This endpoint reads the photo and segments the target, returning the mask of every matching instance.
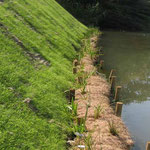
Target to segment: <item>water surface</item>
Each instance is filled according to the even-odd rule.
[[[132,135],[135,142],[135,146],[132,150],[144,150],[147,141],[150,141],[150,34],[144,33],[123,32],[109,31],[105,31],[103,36],[101,40],[101,44],[104,48],[104,54],[103,58],[105,61],[105,69],[108,73],[112,69],[116,69],[117,81],[116,85],[121,85],[122,87],[121,99],[124,103],[123,112],[122,117],[125,123],[128,127],[130,132]]]

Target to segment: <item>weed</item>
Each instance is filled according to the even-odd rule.
[[[95,70],[94,70],[89,74],[85,74],[85,72],[83,76],[82,87],[83,85],[81,93],[84,94],[86,93],[87,79],[91,77],[95,72]]]
[[[85,118],[84,119],[86,123],[87,116],[88,115],[88,108],[90,107],[88,105],[86,105],[86,113],[85,113]],[[84,124],[85,124],[85,123]]]
[[[84,94],[86,93],[86,89],[87,81],[86,81],[88,77],[89,76],[85,73],[84,72],[82,69],[78,74],[78,83],[81,88],[82,86],[82,90],[81,93]]]
[[[94,118],[97,119],[99,118],[102,112],[102,108],[100,104],[99,106],[95,107],[94,112]]]
[[[79,122],[78,120],[77,123],[73,125],[73,132],[75,133],[76,132],[81,134],[86,131],[85,125],[85,121],[82,117]]]
[[[82,84],[83,88],[82,89],[81,94],[85,94],[86,92],[86,88],[87,82],[85,78],[83,80],[83,86]]]
[[[73,117],[76,117],[77,116],[77,112],[78,104],[75,103],[73,99],[72,100],[72,104],[71,102],[72,106],[72,113]]]
[[[112,135],[117,136],[119,135],[118,131],[113,121],[111,121],[107,122],[109,123],[109,130]]]
[[[88,100],[88,95],[89,95],[87,91],[87,94],[82,95],[84,100]]]
[[[86,105],[86,112],[84,118],[77,118],[76,122],[77,123],[73,125],[73,131],[74,133],[77,132],[81,134],[82,133],[86,131],[86,125],[85,125],[87,117],[88,111],[88,105]]]
[[[93,60],[93,59],[96,54],[96,52],[92,50],[90,50],[89,53],[90,56],[92,60]]]
[[[88,102],[87,106],[90,107],[91,107],[91,100],[88,100]]]
[[[88,150],[92,150],[93,141],[92,140],[91,134],[89,133],[87,137],[85,137],[84,141],[86,146]]]

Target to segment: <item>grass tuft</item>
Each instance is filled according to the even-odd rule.
[[[110,121],[109,124],[109,130],[112,135],[117,136],[119,135],[118,131],[113,121]]]
[[[100,104],[99,106],[95,107],[94,112],[94,118],[97,119],[99,118],[101,114],[103,109],[102,108]]]

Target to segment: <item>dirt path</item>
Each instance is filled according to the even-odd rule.
[[[89,139],[88,140],[78,143],[78,139],[76,137],[76,143],[86,145],[87,148],[85,149],[100,150],[129,150],[130,148],[133,144],[133,142],[127,129],[121,119],[114,114],[114,110],[111,108],[109,99],[110,91],[110,86],[106,79],[101,75],[95,73],[92,75],[87,79],[86,92],[85,94],[82,94],[81,89],[76,90],[76,98],[75,103],[79,104],[78,105],[78,111],[77,109],[78,117],[79,118],[85,118],[86,108],[88,105],[88,113],[87,117],[86,122],[85,124],[88,132],[85,136]],[[84,65],[84,72],[89,74],[96,71],[96,69],[91,58],[88,54],[86,54],[81,61],[81,64]],[[95,47],[97,39],[96,37],[95,37],[91,39],[91,47],[93,51],[95,50],[94,46]],[[88,147],[87,146],[89,144],[90,144]]]

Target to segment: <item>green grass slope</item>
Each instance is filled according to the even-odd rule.
[[[72,72],[72,60],[75,58],[77,51],[80,47],[79,43],[87,29],[67,12],[54,0],[4,0],[4,2],[0,3],[0,144],[0,149],[14,150],[18,149],[25,150],[31,149],[58,150],[66,149],[66,139],[67,133],[66,129],[69,125],[70,117],[66,107],[67,103],[64,92],[72,86],[74,79]]]

